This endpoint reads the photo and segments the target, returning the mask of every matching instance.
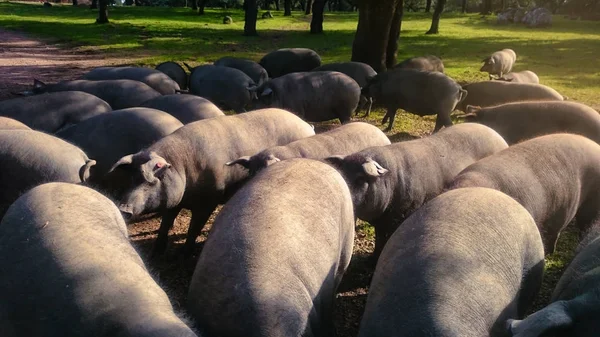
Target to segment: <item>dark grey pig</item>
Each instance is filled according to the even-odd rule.
[[[175,94],[173,95],[166,95],[157,97],[142,104],[141,106],[160,110],[166,112],[180,120],[184,125],[199,120],[221,116],[225,115],[218,107],[208,100],[198,96],[182,94]]]
[[[168,61],[157,65],[155,69],[162,72],[168,76],[174,81],[178,84],[181,90],[186,90],[188,86],[188,75],[183,67],[176,62]]]
[[[132,80],[107,80],[97,81],[83,80],[65,81],[52,84],[46,84],[35,79],[33,93],[38,94],[46,92],[81,91],[91,94],[100,98],[105,101],[114,109],[121,109],[138,106],[144,102],[154,98],[160,96],[161,94],[144,83]]]
[[[116,80],[127,79],[141,82],[146,84],[163,95],[174,94],[181,89],[177,83],[164,73],[158,70],[144,67],[98,67],[83,75],[82,79],[91,80]]]
[[[321,57],[313,50],[305,48],[284,48],[266,54],[258,63],[265,69],[266,69],[270,78],[276,78],[290,73],[299,72],[307,72],[321,66]]]
[[[435,133],[444,126],[452,126],[450,115],[460,101],[464,100],[467,94],[454,80],[440,72],[429,72],[410,69],[392,69],[374,77],[367,87],[363,88],[363,94],[367,97],[372,97],[375,102],[387,108],[387,112],[382,122],[384,124],[390,119],[386,132],[391,130],[394,122],[397,110],[402,109],[420,116],[437,115],[436,124],[434,129]]]
[[[519,202],[529,211],[539,227],[547,254],[554,252],[556,242],[562,230],[576,217],[579,229],[585,230],[596,221],[600,219],[600,196],[597,192],[600,188],[600,145],[582,136],[569,134],[553,134],[532,139],[512,146],[507,149],[487,158],[481,160],[466,168],[449,184],[449,188],[456,188],[476,186],[493,188],[502,191]]]
[[[403,221],[413,212],[426,202],[441,193],[446,185],[452,181],[463,169],[480,159],[507,148],[507,144],[494,130],[482,125],[469,123],[456,125],[429,137],[382,146],[369,148],[345,157],[332,157],[327,160],[335,165],[344,175],[353,195],[355,211],[358,218],[369,222],[375,227],[376,243],[374,259],[378,257],[386,241]]]
[[[394,68],[407,69],[412,69],[433,72],[437,72],[444,73],[444,66],[442,61],[439,57],[432,55],[427,55],[425,56],[415,57],[407,59],[397,64]]]
[[[313,71],[335,71],[340,72],[350,77],[356,81],[361,88],[367,86],[370,80],[377,75],[374,69],[370,65],[360,62],[342,62],[336,63],[326,64],[314,69]],[[372,99],[369,99],[361,95],[361,102],[360,106],[362,107],[366,106],[367,111],[366,116],[369,116],[372,105]]]
[[[466,121],[480,123],[492,128],[496,131],[511,145],[531,138],[554,133],[567,133],[580,134],[600,143],[600,115],[593,109],[583,104],[573,102],[555,101],[519,102],[484,108],[468,106],[466,115],[462,116]]]
[[[47,182],[58,181],[76,183],[85,182],[89,177],[91,167],[95,164],[95,160],[90,160],[82,150],[58,138],[41,132],[30,130],[0,130],[0,166],[3,172],[0,176],[0,218],[13,201],[17,199],[22,193],[37,185]]]
[[[64,91],[17,98],[3,101],[0,102],[0,115],[18,120],[34,129],[50,133],[53,133],[89,118],[112,110],[110,105],[103,100],[93,95],[79,91]]]
[[[0,116],[0,129],[3,130],[16,129],[31,130],[29,127],[17,120],[11,118],[3,117]]]
[[[509,103],[523,101],[563,101],[565,98],[555,90],[549,87],[540,84],[520,83],[516,83],[501,81],[485,81],[468,84],[462,87],[468,92],[467,97],[456,106],[457,110],[466,111],[466,106],[471,105],[483,107],[494,106]]]
[[[270,107],[286,109],[296,114],[308,122],[318,122],[339,119],[342,124],[350,121],[352,114],[356,109],[360,99],[361,91],[359,85],[351,78],[342,72],[305,72],[288,74],[271,80],[258,89],[256,107]]]
[[[103,337],[126,336],[149,336],[192,337],[196,335],[174,312],[168,297],[150,276],[142,260],[130,243],[126,226],[116,206],[108,199],[99,193],[87,187],[64,183],[50,183],[36,187],[25,194],[11,206],[0,224],[0,267],[3,276],[0,280],[0,329],[3,337],[25,337],[92,336]]]
[[[513,72],[506,74],[505,74],[497,80],[500,80],[509,82],[520,83],[528,83],[539,84],[539,78],[534,72],[530,71],[522,71],[520,72]]]
[[[489,78],[491,79],[494,77],[491,75],[496,75],[499,77],[503,77],[504,74],[509,74],[516,61],[517,56],[515,52],[511,49],[503,49],[503,50],[495,52],[488,57],[482,60],[484,63],[480,70],[482,72],[486,72],[489,74]]]
[[[97,163],[91,170],[90,183],[97,184],[109,191],[114,191],[124,185],[117,176],[105,177],[105,175],[120,158],[128,154],[137,152],[180,128],[183,124],[174,117],[164,112],[149,108],[131,108],[118,110],[91,118],[77,125],[58,133],[57,136],[76,145],[86,152],[89,156],[95,159]],[[120,194],[114,192],[115,197]]]
[[[292,158],[306,158],[321,159],[335,155],[348,155],[366,148],[377,146],[382,146],[391,144],[388,137],[377,127],[367,123],[359,122],[355,122],[346,124],[326,132],[292,142],[286,145],[273,147],[252,156],[245,156],[231,162],[227,163],[228,166],[238,164],[248,169],[251,175],[252,175],[272,164],[279,161]]]
[[[577,255],[562,275],[555,289],[551,299],[551,304],[521,321],[517,320],[509,320],[509,329],[513,337],[540,337],[544,336],[565,337],[597,337],[600,326],[598,319],[600,308],[600,297],[599,293],[600,285],[600,233],[596,227],[588,235],[578,249]]]
[[[243,168],[226,166],[225,163],[243,156],[257,153],[267,148],[288,143],[296,140],[314,135],[313,128],[296,116],[286,111],[278,109],[266,109],[238,115],[217,117],[188,124],[143,150],[137,153],[123,157],[113,166],[113,170],[120,170],[131,178],[132,183],[121,202],[120,208],[126,217],[134,217],[146,213],[158,211],[164,213],[154,253],[162,253],[167,246],[168,232],[181,208],[192,209],[192,217],[184,252],[189,254],[193,249],[197,236],[216,207],[230,196],[249,175]]]
[[[243,72],[251,78],[258,87],[267,81],[268,81],[268,74],[266,70],[259,64],[255,62],[250,60],[232,57],[223,57],[214,62],[214,66],[228,67],[237,69]]]
[[[400,336],[420,337],[441,336],[479,337],[486,336],[505,336],[505,323],[507,319],[524,317],[541,285],[544,263],[543,246],[535,224],[529,213],[513,199],[495,190],[484,188],[465,188],[445,193],[427,203],[405,221],[390,239],[379,260],[370,286],[364,315],[361,322],[359,337]]]
[[[213,228],[200,256],[192,279],[188,296],[188,311],[209,336],[248,337],[312,336],[335,336],[333,313],[336,290],[352,256],[354,232],[354,219],[351,196],[343,179],[333,168],[322,162],[306,159],[292,159],[265,169],[241,189],[225,205],[214,222]]]
[[[245,109],[252,101],[255,96],[256,86],[253,80],[240,70],[234,68],[224,67],[219,67],[212,65],[205,65],[193,68],[190,78],[190,93],[206,98],[223,110],[233,110],[238,113],[247,111]]]

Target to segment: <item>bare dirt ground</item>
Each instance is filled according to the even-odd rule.
[[[11,93],[30,89],[34,78],[49,83],[64,80],[75,79],[92,68],[105,65],[112,65],[130,63],[132,59],[109,57],[101,53],[93,52],[79,52],[51,42],[33,38],[21,33],[0,29],[0,100],[14,97]]]
[[[24,34],[0,29],[0,100],[14,98],[14,93],[30,89],[34,78],[49,83],[77,78],[92,68],[100,66],[124,64],[132,63],[133,59],[125,59],[108,56],[98,52],[83,53],[52,42],[35,39]],[[157,236],[160,220],[157,216],[151,216],[129,226],[130,237],[155,277],[169,294],[175,308],[184,314],[187,291],[196,261],[217,212],[211,218],[198,239],[194,255],[186,260],[178,253],[185,239],[191,213],[184,210],[177,219],[169,237],[169,247],[165,255],[157,258],[150,258],[153,243]],[[359,229],[356,238],[353,259],[341,285],[336,300],[335,323],[339,337],[356,337],[367,294],[367,288],[373,272],[366,261],[373,249],[373,242]],[[329,130],[331,125],[321,125],[318,132]]]

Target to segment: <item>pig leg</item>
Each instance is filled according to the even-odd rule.
[[[358,115],[360,110],[364,109],[366,105],[368,102],[367,98],[365,96],[361,95],[360,97],[358,106],[355,111],[355,116],[357,116]]]
[[[453,126],[449,113],[438,113],[437,115],[435,129],[434,127],[433,133],[435,133],[439,131],[442,127],[442,126],[447,127]]]
[[[388,120],[389,118],[389,123],[387,128],[384,130],[387,132],[391,131],[392,129],[396,114],[397,110],[398,109],[394,107],[392,108],[388,107],[387,112],[382,121],[382,124],[385,124]]]
[[[367,103],[368,104],[367,107],[367,111],[365,115],[362,117],[368,117],[370,114],[372,107],[373,101],[372,97],[369,97]]]
[[[165,251],[167,246],[168,240],[168,234],[171,228],[173,227],[174,221],[180,212],[181,208],[176,208],[167,210],[163,213],[160,227],[158,232],[158,236],[155,242],[152,253],[152,257],[162,255]]]
[[[600,223],[600,214],[598,206],[599,201],[592,198],[582,203],[575,217],[576,221],[576,225],[580,232],[579,235],[581,240],[587,236],[589,230],[595,229]]]
[[[201,231],[204,227],[209,218],[218,205],[212,204],[207,206],[198,208],[192,209],[192,216],[189,227],[185,244],[183,248],[183,252],[184,256],[189,257],[193,252],[195,244],[196,239],[199,235]]]

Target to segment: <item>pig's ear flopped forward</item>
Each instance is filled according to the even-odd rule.
[[[365,163],[362,164],[362,167],[366,176],[376,178],[378,178],[388,173],[390,171],[383,167],[378,163],[372,159],[368,159]]]
[[[226,163],[225,165],[228,166],[232,166],[237,164],[242,166],[247,169],[249,169],[250,161],[251,156],[243,156],[237,159]]]

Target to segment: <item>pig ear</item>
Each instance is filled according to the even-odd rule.
[[[96,161],[94,160],[90,160],[88,159],[85,164],[81,167],[79,173],[81,181],[85,183],[87,182],[90,176],[90,170],[92,166],[96,165]]]
[[[537,337],[553,330],[566,328],[572,325],[574,320],[568,311],[568,301],[559,301],[553,303],[541,310],[529,316],[523,320],[508,320],[505,325],[513,337]]]
[[[46,84],[40,80],[34,79],[33,89],[36,90],[43,90],[46,86]]]
[[[384,168],[380,165],[380,164],[373,160],[369,160],[361,165],[365,174],[369,177],[373,177],[378,178],[384,175],[390,171]]]
[[[153,173],[156,178],[161,179],[165,176],[164,175],[168,169],[172,166],[171,164],[165,161],[160,161],[155,164],[155,165],[153,169]]]
[[[228,166],[232,166],[238,164],[242,166],[246,169],[249,169],[250,163],[250,156],[244,156],[232,161],[228,162],[224,165]]]
[[[474,114],[476,115],[481,109],[481,107],[479,106],[471,105],[467,105],[466,109],[466,113],[469,114]]]
[[[267,160],[266,162],[266,166],[269,166],[277,162],[278,162],[282,161],[278,158],[272,155],[270,155]]]
[[[110,173],[114,171],[117,167],[121,166],[128,165],[132,164],[133,160],[133,154],[131,154],[123,157],[116,162],[110,169],[107,173]]]
[[[268,96],[272,94],[273,94],[272,88],[268,87],[266,89],[262,91],[261,96]]]

